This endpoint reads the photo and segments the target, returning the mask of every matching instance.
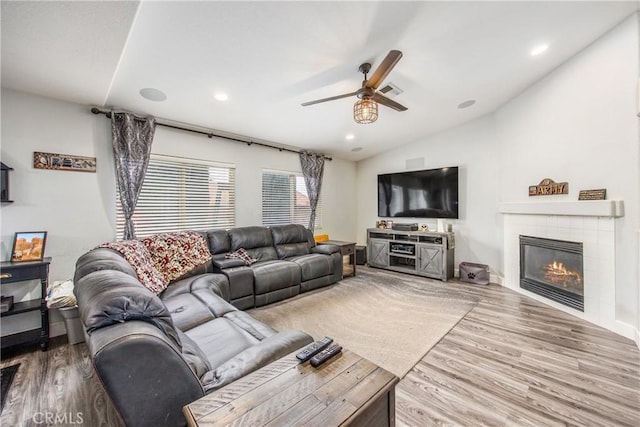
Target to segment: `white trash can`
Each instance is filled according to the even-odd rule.
[[[64,319],[66,327],[68,338],[69,344],[77,344],[85,341],[85,338],[82,324],[80,320],[79,311],[77,305],[72,307],[62,307],[58,308]]]

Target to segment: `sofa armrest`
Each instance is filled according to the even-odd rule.
[[[132,321],[117,324],[94,331],[88,344],[95,369],[105,389],[127,426],[184,426],[186,422],[181,407],[198,399],[205,394],[201,383],[178,349],[155,327],[145,322]]]
[[[334,253],[340,253],[340,247],[336,245],[330,244],[321,244],[311,248],[311,253],[316,253],[321,254],[330,255]]]
[[[220,272],[225,269],[235,267],[241,266],[245,266],[245,262],[239,259],[220,259],[218,260],[213,260],[213,265],[214,269],[216,272]]]

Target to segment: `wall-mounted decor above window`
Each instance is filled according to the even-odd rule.
[[[72,155],[51,153],[34,152],[34,168],[39,169],[62,170],[89,172],[96,172],[96,158]]]

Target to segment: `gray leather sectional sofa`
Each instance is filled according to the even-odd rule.
[[[182,406],[312,342],[314,338],[301,331],[277,331],[240,310],[281,300],[318,287],[334,283],[342,278],[342,258],[337,247],[329,245],[316,247],[310,232],[301,226],[246,227],[229,230],[204,231],[213,259],[173,282],[158,296],[140,284],[134,269],[119,252],[104,247],[89,251],[77,260],[75,278],[75,291],[93,365],[104,387],[126,424],[130,426],[180,426],[186,423],[182,413]],[[258,261],[249,265],[225,258],[225,254],[242,248]]]

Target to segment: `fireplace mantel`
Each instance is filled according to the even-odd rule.
[[[507,202],[499,203],[498,210],[501,214],[544,215],[608,217],[615,218],[624,217],[624,204],[622,200],[596,200],[574,201],[563,201],[554,200],[550,201],[537,201]]]

